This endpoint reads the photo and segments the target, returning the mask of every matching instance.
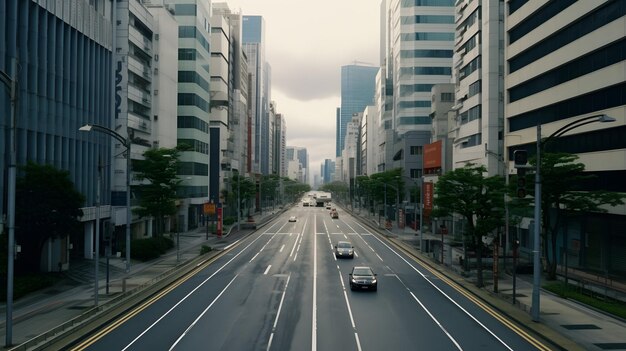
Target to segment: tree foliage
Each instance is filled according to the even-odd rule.
[[[579,156],[565,153],[554,153],[542,152],[541,158],[542,193],[541,200],[542,209],[541,218],[542,226],[541,230],[544,252],[546,258],[548,278],[552,280],[556,278],[556,262],[557,234],[564,221],[564,217],[566,213],[572,214],[590,212],[598,212],[605,213],[608,209],[601,207],[605,205],[614,206],[624,204],[625,194],[605,191],[583,191],[582,186],[595,176],[584,173],[585,168],[584,164],[575,162]],[[538,160],[534,157],[529,160],[531,165],[536,166]],[[535,196],[533,187],[531,194]],[[551,245],[545,245],[549,241]]]
[[[143,155],[145,159],[137,163],[134,170],[136,179],[143,182],[138,186],[139,200],[139,206],[133,209],[133,212],[142,217],[151,216],[155,219],[157,235],[162,234],[164,230],[164,217],[176,214],[176,205],[177,191],[178,187],[181,182],[177,175],[178,161],[180,149],[176,148],[154,148],[145,151]]]
[[[464,167],[446,173],[439,178],[435,186],[436,194],[434,204],[433,217],[443,217],[456,214],[464,218],[467,222],[467,234],[476,250],[477,266],[477,286],[483,287],[482,270],[482,257],[484,248],[483,237],[492,234],[498,227],[503,225],[504,211],[504,200],[505,184],[503,178],[499,176],[485,177],[486,171],[485,166],[468,164]]]
[[[82,227],[78,219],[83,215],[81,208],[84,204],[84,196],[75,189],[68,171],[57,169],[50,165],[41,165],[30,162],[21,168],[23,175],[16,180],[16,228],[15,233],[16,243],[20,245],[22,249],[16,262],[16,272],[35,272],[39,271],[41,252],[44,245],[48,239],[64,238],[69,235],[80,235]]]

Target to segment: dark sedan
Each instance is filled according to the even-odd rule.
[[[349,282],[351,290],[359,289],[377,291],[377,281],[376,276],[378,275],[374,273],[370,267],[362,266],[356,266],[358,267],[353,267],[352,271],[349,275]]]

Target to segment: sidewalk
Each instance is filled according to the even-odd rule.
[[[533,278],[532,274],[517,274],[515,285],[515,301],[513,297],[513,276],[500,272],[498,280],[498,293],[494,292],[493,278],[484,279],[485,288],[476,288],[474,277],[464,272],[458,261],[451,260],[450,246],[444,246],[444,259],[445,265],[441,265],[440,254],[424,253],[420,252],[420,236],[416,231],[408,227],[400,229],[394,224],[390,231],[378,226],[377,217],[363,216],[376,230],[407,251],[413,256],[444,275],[510,318],[523,325],[548,342],[553,349],[570,350],[626,350],[626,321],[571,300],[559,297],[543,289],[539,289],[540,322],[533,322],[531,316]],[[440,237],[424,234],[424,239],[440,240]]]
[[[65,272],[66,279],[51,287],[33,293],[13,302],[12,349],[27,350],[43,349],[41,344],[55,335],[59,335],[79,324],[85,322],[110,308],[114,305],[119,304],[130,298],[138,298],[142,291],[147,290],[170,277],[190,269],[186,265],[198,259],[206,260],[220,252],[223,248],[255,230],[242,227],[239,232],[235,224],[229,233],[220,238],[212,234],[206,239],[205,226],[179,235],[179,251],[176,247],[177,235],[171,235],[176,246],[157,259],[147,262],[132,261],[130,273],[125,272],[126,266],[123,258],[109,258],[109,285],[107,294],[106,273],[106,258],[101,257],[99,264],[98,308],[95,308],[94,282],[95,270],[95,262],[90,260],[72,261],[69,271]],[[6,341],[6,300],[0,304],[0,342],[3,346]],[[257,227],[261,226],[275,214],[268,212],[261,215],[253,215]],[[202,245],[212,247],[211,253],[199,256]]]

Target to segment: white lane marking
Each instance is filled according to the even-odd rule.
[[[345,292],[345,287],[341,274],[340,270],[339,272],[338,271],[340,279],[340,280],[342,287],[342,288]],[[340,269],[338,265],[337,268],[339,271]]]
[[[360,346],[360,341],[358,335],[359,334],[355,332],[355,337],[357,345],[357,347],[358,351],[362,351],[361,344]]]
[[[261,252],[260,251],[252,257],[249,261],[249,263],[253,261]]]
[[[317,299],[316,291],[317,281],[317,252],[316,248],[317,236],[314,236],[314,256],[313,254],[314,259],[313,270],[313,292],[312,315],[312,330],[311,351],[317,351],[317,338],[316,331],[317,325],[316,327],[317,320],[316,322],[317,305],[316,307]],[[316,232],[316,215],[314,215],[314,232]]]
[[[353,329],[357,329],[356,328],[352,312],[351,311],[351,307],[348,299],[347,292],[344,288],[344,295],[350,318]]]
[[[293,254],[297,245],[298,241],[298,240],[300,233],[298,233],[295,241],[291,251],[289,255],[290,258]]]
[[[376,252],[376,256],[382,261],[380,262],[384,262],[381,256],[379,256]]]
[[[279,306],[275,320],[273,325],[273,329],[275,329],[277,325],[278,320],[281,312],[283,303],[290,279],[290,273],[287,278],[287,281],[284,288]]]
[[[289,283],[290,277],[290,275],[288,275],[286,284],[282,294],[281,300],[279,304],[279,306],[275,320],[273,325],[272,332],[269,339],[267,349],[265,350],[269,351],[271,348],[272,342],[276,328],[277,324],[282,308],[287,288]]]
[[[348,239],[346,235],[345,234],[343,235],[345,239]]]
[[[509,346],[493,332],[489,329],[475,317],[471,314],[442,290],[438,287],[424,274],[418,269],[409,262],[402,256],[381,240],[381,239],[374,235],[374,238],[379,241],[382,245],[386,247],[403,261],[415,271],[432,286],[451,302],[455,305],[468,316],[503,345],[505,347],[509,350],[513,351],[513,349]],[[359,224],[363,229],[367,230],[366,228]]]
[[[263,274],[266,275],[267,275],[267,274],[269,271],[271,267],[271,265],[268,265],[268,266]]]
[[[358,258],[358,255],[356,251],[354,251],[354,256]]]
[[[296,254],[294,256],[293,261],[295,261],[297,257],[297,251]]]
[[[342,233],[329,233],[332,235],[345,235]]]
[[[174,349],[176,346],[182,339],[195,325],[206,313],[213,305],[224,293],[237,277],[239,275],[235,275],[233,278],[226,286],[215,298],[204,310],[187,328],[174,343],[169,349],[170,351]]]
[[[291,237],[293,233],[290,232],[289,235]]]
[[[224,251],[229,249],[231,247],[237,244],[241,239],[239,239],[234,242],[228,245],[223,248]]]
[[[415,300],[437,325],[452,342],[457,348],[458,350],[462,350],[462,349],[458,343],[439,321],[435,318],[432,314],[423,304],[414,294],[413,292],[410,292],[410,294]]]
[[[283,244],[280,249],[279,252],[282,252],[285,246],[284,244]]]
[[[140,338],[170,313],[180,304],[188,298],[192,294],[212,278],[218,273],[225,267],[246,250],[253,244],[263,236],[260,235],[223,265],[207,278],[199,284],[173,306],[164,314],[149,326],[125,347],[121,350],[123,351],[127,349],[131,346]]]

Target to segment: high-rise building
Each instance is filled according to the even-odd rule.
[[[457,92],[438,92],[437,101],[446,102],[456,98],[454,109],[457,113],[456,125],[452,126],[454,130],[454,168],[461,167],[468,163],[485,165],[489,175],[504,174],[503,151],[504,108],[503,91],[504,24],[503,20],[505,3],[497,0],[488,0],[481,3],[465,1],[457,2],[457,20],[454,73]]]
[[[363,113],[365,106],[373,104],[375,85],[375,78],[379,68],[354,64],[341,67],[341,99],[340,116],[339,120],[336,144],[336,156],[340,157],[345,145],[346,131],[347,125],[351,120],[354,113]]]
[[[522,1],[516,0],[507,2],[505,22],[507,38],[505,52],[505,135],[507,160],[513,159],[513,150],[524,149],[535,155],[538,129],[543,139],[565,130],[563,135],[550,139],[549,151],[576,154],[579,158],[575,161],[585,165],[585,173],[594,177],[580,183],[580,191],[602,190],[626,194],[626,123],[626,34],[624,30],[626,21],[626,1]],[[626,273],[626,233],[623,229],[626,218],[624,206],[606,207],[607,213],[590,213],[566,215],[567,221],[556,240],[558,253],[555,258],[557,264],[574,266],[578,269],[603,272],[609,275]],[[583,119],[604,114],[616,120],[610,123],[593,123],[597,118]],[[532,235],[526,228],[522,228],[520,240],[523,247]],[[553,211],[568,211],[564,208]]]
[[[211,80],[210,67],[211,60],[210,37],[211,1],[183,0],[164,0],[165,5],[173,10],[178,24],[178,97],[178,144],[185,144],[192,148],[181,153],[178,174],[180,178],[185,180],[179,185],[179,196],[188,199],[189,207],[189,228],[197,227],[203,204],[209,196],[209,170],[210,128],[211,95],[210,84]]]
[[[335,171],[335,161],[334,161],[330,159],[325,159],[323,164],[322,165],[322,176],[323,180],[322,181],[324,184],[332,182],[333,180],[334,175]]]
[[[17,101],[15,120],[16,167],[29,163],[46,164],[68,172],[76,190],[85,196],[84,215],[80,219],[84,226],[83,235],[46,241],[41,262],[48,262],[41,269],[55,271],[67,269],[70,257],[91,257],[94,247],[93,233],[99,162],[109,162],[116,143],[112,137],[93,132],[89,133],[79,132],[79,128],[88,123],[114,128],[118,122],[114,117],[112,34],[110,1],[81,1],[81,6],[73,6],[68,2],[37,2],[18,0],[5,0],[0,2],[0,12],[2,16],[0,23],[0,70],[17,83]],[[3,84],[0,95],[0,224],[6,231],[7,207],[7,171],[10,165],[10,98]],[[102,174],[100,203],[103,217],[111,214],[111,165]],[[91,21],[77,21],[79,17]]]
[[[285,116],[281,114],[276,114],[275,131],[275,138],[276,142],[274,144],[274,164],[275,162],[274,168],[277,170],[277,174],[281,177],[286,177],[287,171],[285,160],[286,136],[287,129]]]
[[[410,130],[430,131],[431,120],[429,116],[431,105],[431,89],[434,84],[451,82],[455,33],[455,0],[410,1],[390,0],[387,10],[387,27],[385,33],[380,34],[387,36],[386,48],[387,52],[386,68],[393,85],[393,126],[398,135]]]
[[[269,131],[269,103],[270,99],[268,81],[268,73],[269,67],[266,63],[265,58],[265,23],[262,16],[243,16],[242,44],[248,61],[249,84],[249,109],[251,114],[249,142],[251,146],[250,155],[250,172],[259,174],[263,172],[263,160],[269,161],[267,153],[270,150],[263,146],[263,134],[267,139]],[[266,163],[265,167],[269,167]]]

